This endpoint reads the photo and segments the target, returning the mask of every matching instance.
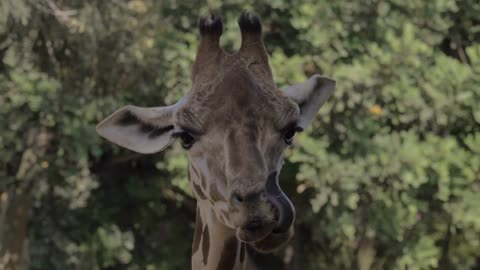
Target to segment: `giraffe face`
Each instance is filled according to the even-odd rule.
[[[191,184],[197,200],[208,202],[218,220],[236,231],[237,237],[244,242],[254,242],[263,239],[276,230],[280,233],[287,232],[293,222],[293,207],[289,200],[278,187],[277,178],[283,162],[283,151],[290,144],[295,133],[299,128],[300,111],[298,105],[274,86],[260,83],[254,72],[248,69],[246,62],[241,61],[236,64],[233,56],[231,62],[227,61],[222,77],[218,84],[206,84],[207,89],[193,89],[188,99],[177,111],[175,116],[173,136],[177,136],[188,153]],[[281,199],[274,197],[281,195]]]

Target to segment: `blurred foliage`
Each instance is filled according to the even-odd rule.
[[[140,156],[119,148],[99,138],[95,131],[95,124],[117,108],[129,104],[156,106],[176,102],[190,87],[190,69],[198,43],[196,24],[199,16],[213,10],[223,15],[227,24],[222,43],[229,52],[239,48],[240,39],[235,19],[245,8],[255,11],[263,19],[265,39],[276,81],[280,87],[299,82],[316,73],[326,74],[337,79],[337,90],[321,111],[311,127],[298,137],[294,147],[287,150],[282,180],[298,211],[296,237],[292,243],[294,258],[287,269],[480,269],[480,69],[480,2],[473,0],[402,1],[346,1],[276,0],[267,2],[228,0],[193,1],[115,0],[0,0],[0,256],[0,269],[9,269],[10,243],[24,243],[24,259],[32,269],[185,269],[189,267],[195,205],[186,181],[186,159],[178,145],[158,155]],[[18,204],[19,193],[32,200],[27,234],[9,241],[21,227],[11,220],[8,209],[30,204]]]

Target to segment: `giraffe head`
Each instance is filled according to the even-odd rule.
[[[306,128],[316,113],[335,88],[335,81],[317,74],[304,83],[291,86],[282,91],[278,89],[273,80],[266,51],[263,45],[260,20],[254,15],[243,13],[238,20],[241,31],[242,41],[240,51],[228,54],[218,44],[224,28],[220,17],[213,16],[202,18],[199,24],[201,39],[196,59],[192,69],[192,87],[188,94],[177,103],[170,106],[150,108],[127,106],[113,113],[98,125],[97,130],[102,136],[119,145],[140,153],[155,153],[164,149],[176,140],[180,141],[188,156],[190,181],[200,207],[211,212],[219,222],[234,231],[237,239],[251,244],[257,250],[267,252],[275,250],[287,242],[293,234],[295,211],[292,203],[280,188],[278,176],[282,166],[284,149],[289,146],[295,133]]]

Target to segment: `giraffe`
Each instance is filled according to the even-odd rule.
[[[187,153],[189,182],[197,202],[195,229],[192,247],[191,268],[195,270],[248,269],[259,269],[252,258],[256,252],[272,253],[285,246],[294,235],[295,208],[280,187],[278,178],[283,162],[283,151],[290,145],[295,134],[306,128],[322,105],[332,93],[336,84],[334,80],[322,75],[314,75],[303,83],[290,86],[280,91],[274,82],[262,36],[262,26],[258,16],[245,12],[238,19],[242,40],[240,50],[229,54],[220,47],[219,41],[223,31],[223,23],[220,17],[213,15],[201,18],[199,22],[200,42],[196,58],[191,71],[192,89],[174,105],[148,108],[128,105],[111,114],[97,126],[97,132],[110,141],[133,151],[146,154],[160,152],[178,139]]]

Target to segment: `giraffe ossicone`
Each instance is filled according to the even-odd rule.
[[[192,247],[192,269],[264,269],[255,264],[252,254],[256,252],[269,253],[284,247],[292,237],[294,232],[295,208],[281,188],[278,178],[283,162],[283,151],[291,142],[295,132],[305,129],[313,119],[317,112],[335,89],[335,80],[316,74],[305,82],[279,90],[274,82],[262,36],[262,26],[258,17],[249,13],[243,13],[238,20],[242,38],[239,52],[227,53],[221,48],[219,42],[223,29],[221,17],[210,15],[199,20],[199,29],[201,38],[196,59],[192,68],[192,87],[186,96],[172,106],[146,108],[129,105],[113,113],[97,126],[97,132],[107,139],[121,146],[140,153],[153,153],[161,151],[178,139],[186,150],[189,162],[188,168],[190,184],[197,200],[197,207],[195,231]]]

